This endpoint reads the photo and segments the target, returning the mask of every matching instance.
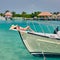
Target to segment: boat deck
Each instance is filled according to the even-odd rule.
[[[22,34],[21,32],[22,39],[27,48],[29,52],[34,53],[38,53],[43,54],[41,53],[50,54],[59,54],[60,56],[60,40],[55,39],[51,38],[44,37],[40,36],[32,35],[33,34],[24,33]]]

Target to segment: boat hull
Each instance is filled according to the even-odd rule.
[[[47,55],[48,56],[57,56],[55,55],[59,56],[58,55],[60,56],[60,40],[58,40],[53,38],[49,38],[44,36],[40,36],[33,34],[28,33],[24,33],[20,32],[19,35],[20,33],[20,37],[21,37],[24,44],[30,53],[35,56]]]

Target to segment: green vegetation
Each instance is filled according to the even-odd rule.
[[[29,14],[24,11],[20,14],[16,14],[16,12],[12,12],[14,18],[15,17],[19,17],[28,18],[32,18],[36,16],[37,18],[37,15],[41,12],[37,11],[39,12],[34,12]]]
[[[11,17],[20,17],[27,18],[31,18],[38,17],[38,14],[42,12],[38,11],[36,11],[29,14],[28,13],[24,11],[21,13],[17,14],[16,12],[12,11],[11,13],[14,15]],[[3,15],[7,12],[9,12],[9,10],[6,10],[5,13],[1,13],[0,12],[0,16],[5,16]],[[56,15],[60,13],[60,12],[54,12],[51,14],[55,14]]]
[[[37,16],[40,12],[39,11],[28,14],[28,13],[24,11],[21,13],[17,14],[17,13],[13,11],[13,13],[12,11],[13,17],[18,17],[29,18],[37,17]],[[6,10],[5,13],[1,13],[0,12],[0,16],[5,16],[3,15],[7,12],[9,12],[9,10]]]

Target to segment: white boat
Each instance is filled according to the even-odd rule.
[[[41,56],[41,55],[45,56],[43,55],[56,56],[60,56],[60,30],[59,32],[57,28],[56,33],[57,34],[53,34],[45,33],[38,32],[24,31],[18,31],[22,41],[27,49],[32,55],[36,55]],[[16,31],[18,30],[14,29],[12,30],[16,30]]]
[[[30,32],[26,31],[22,31],[20,32],[19,33],[19,34],[24,44],[28,50],[32,55],[40,55],[38,56],[43,55],[47,55],[52,56],[59,55],[60,57],[60,38],[58,34],[52,34],[44,33]],[[60,32],[59,30],[58,33]]]

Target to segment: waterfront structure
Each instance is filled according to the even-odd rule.
[[[8,12],[5,13],[5,19],[8,20],[8,19],[12,20],[12,13],[8,11]]]

